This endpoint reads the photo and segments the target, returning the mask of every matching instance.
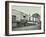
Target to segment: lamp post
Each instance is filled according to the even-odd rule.
[[[30,12],[29,14],[29,22],[30,20]]]

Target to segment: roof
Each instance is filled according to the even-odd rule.
[[[25,13],[14,9],[11,10],[15,11],[18,15],[19,14],[27,16],[29,15]]]
[[[37,18],[41,16],[37,13],[36,13],[31,16]]]

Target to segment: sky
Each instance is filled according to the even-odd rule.
[[[14,9],[27,14],[29,15],[29,13],[31,17],[33,15],[31,14],[38,13],[40,16],[41,14],[41,7],[35,6],[18,6],[12,5],[12,9]]]

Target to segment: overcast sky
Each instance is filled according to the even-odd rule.
[[[12,9],[14,9],[24,13],[29,14],[30,12],[30,16],[31,15],[35,13],[39,13],[37,14],[41,15],[41,7],[31,6],[18,6],[12,5]]]

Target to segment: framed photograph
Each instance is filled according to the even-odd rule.
[[[20,35],[26,35],[39,34],[44,34],[45,32],[45,3],[41,3],[33,2],[27,2],[13,1],[6,1],[5,4],[5,35],[7,36],[11,35],[9,36]]]

